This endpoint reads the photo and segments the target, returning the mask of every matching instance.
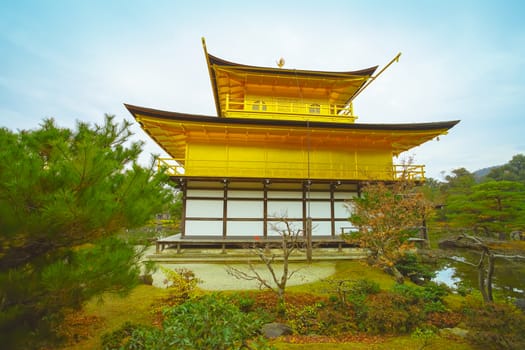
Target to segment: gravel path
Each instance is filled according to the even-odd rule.
[[[220,290],[240,290],[257,289],[258,285],[256,281],[249,281],[235,278],[227,273],[226,266],[231,266],[246,272],[249,272],[247,264],[229,264],[216,263],[212,264],[200,263],[170,264],[164,263],[159,265],[170,269],[185,268],[194,272],[197,278],[201,280],[199,287],[205,290],[215,291]],[[291,263],[289,266],[289,271],[293,271],[298,270],[288,282],[288,286],[304,284],[326,278],[335,273],[335,262],[326,261],[328,262],[316,262],[310,265],[302,263]],[[165,287],[163,282],[165,277],[160,268],[153,276],[154,280],[153,285],[159,287]],[[257,271],[270,280],[272,277],[264,265],[256,265]],[[282,273],[282,266],[276,264],[275,269],[279,279]]]

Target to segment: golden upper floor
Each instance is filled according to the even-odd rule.
[[[218,58],[208,53],[203,39],[203,44],[207,61],[218,117],[300,120],[351,123],[357,118],[354,113],[352,103],[353,98],[364,88],[378,66],[356,71],[338,72],[314,71],[251,66],[235,63]]]

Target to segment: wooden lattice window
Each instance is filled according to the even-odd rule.
[[[266,103],[264,101],[258,100],[254,102],[253,102],[252,106],[252,110],[255,111],[266,111],[267,109]]]
[[[314,104],[310,104],[309,109],[309,113],[312,114],[320,114],[321,109],[319,104],[315,103]]]

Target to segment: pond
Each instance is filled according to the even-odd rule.
[[[495,270],[493,280],[493,287],[495,298],[525,298],[525,261],[497,258],[495,261]],[[478,274],[476,268],[461,261],[466,261],[472,263],[478,263],[480,256],[473,253],[464,253],[453,257],[442,264],[437,271],[434,281],[444,283],[454,289],[472,289],[477,290],[478,282]]]

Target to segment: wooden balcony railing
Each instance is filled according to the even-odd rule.
[[[264,100],[252,101],[246,101],[243,99],[236,99],[226,95],[225,106],[224,112],[247,113],[281,114],[296,115],[306,115],[310,116],[314,115],[332,117],[344,118],[348,121],[353,121],[358,117],[354,116],[352,104],[321,104],[313,102],[293,101]]]
[[[168,158],[158,158],[158,164],[159,170],[166,171],[169,176],[173,176],[250,177],[259,178],[263,177],[272,178],[300,178],[323,179],[354,180],[369,180],[396,181],[400,180],[425,181],[425,171],[423,165],[394,165],[390,167],[383,167],[371,164],[359,164],[345,165],[337,163],[327,163],[315,162],[309,163],[296,161],[276,162],[237,160],[227,162],[215,160],[179,160]]]

